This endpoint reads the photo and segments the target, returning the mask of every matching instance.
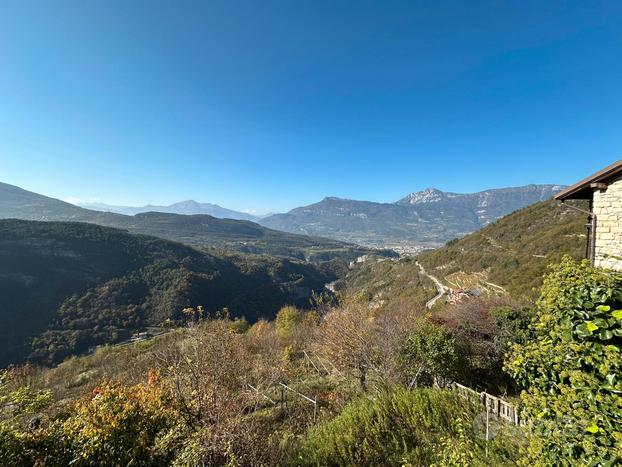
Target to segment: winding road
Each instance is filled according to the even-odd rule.
[[[438,294],[433,298],[426,303],[426,308],[431,309],[439,299],[443,297],[449,290],[448,288],[441,283],[439,279],[431,275],[426,272],[424,267],[418,262],[415,263],[419,267],[421,274],[427,277],[434,282],[437,288]]]

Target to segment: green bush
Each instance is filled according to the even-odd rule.
[[[456,444],[459,443],[460,450],[464,450],[472,465],[485,465],[483,442],[476,439],[470,427],[478,408],[448,391],[428,388],[419,388],[413,391],[399,388],[368,398],[363,397],[349,404],[339,416],[310,430],[301,442],[296,459],[291,464],[329,466],[340,465],[429,465],[437,461],[444,462],[455,454]],[[500,459],[492,444],[489,460],[490,465],[511,465],[511,459]],[[503,453],[511,452],[504,447]]]
[[[400,369],[409,387],[439,383],[445,379],[451,379],[456,377],[457,365],[459,361],[459,351],[454,337],[451,331],[446,327],[421,320],[406,340],[398,357]]]
[[[304,314],[294,306],[285,306],[278,311],[275,320],[275,328],[278,337],[283,340],[291,339],[293,336],[295,328],[298,324],[302,322],[304,318]]]
[[[533,423],[533,435],[524,462],[539,465],[612,465],[622,461],[622,383],[620,372],[622,368],[622,275],[592,267],[587,262],[577,263],[567,257],[546,277],[531,329],[535,338],[515,346],[506,363],[506,368],[526,390],[522,394],[526,415]]]

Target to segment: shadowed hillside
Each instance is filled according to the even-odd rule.
[[[37,361],[56,362],[71,354],[83,352],[97,344],[125,339],[133,331],[148,325],[159,325],[168,319],[180,321],[183,307],[200,304],[212,312],[227,307],[234,316],[243,316],[252,321],[264,316],[271,317],[284,304],[307,305],[312,290],[321,291],[324,284],[335,279],[338,265],[327,264],[320,269],[308,263],[262,256],[207,253],[178,243],[83,223],[67,223],[0,220],[0,321],[0,365],[21,360],[29,354]]]

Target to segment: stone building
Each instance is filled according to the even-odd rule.
[[[622,270],[622,159],[611,165],[558,193],[554,198],[563,202],[570,199],[580,199],[589,200],[588,223],[589,230],[587,251],[587,255],[594,265],[601,267]]]

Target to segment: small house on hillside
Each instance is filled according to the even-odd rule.
[[[595,266],[614,269],[622,271],[622,159],[596,173],[558,193],[554,198],[563,202],[570,199],[582,199],[589,200],[589,212],[585,211],[589,215],[588,257]]]

